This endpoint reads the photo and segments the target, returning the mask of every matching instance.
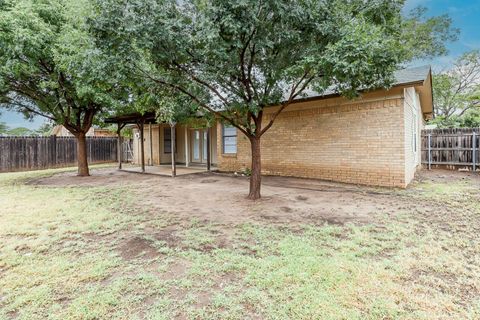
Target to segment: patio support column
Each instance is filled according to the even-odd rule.
[[[140,135],[141,156],[141,172],[144,173],[145,173],[145,157],[144,138],[144,124],[145,120],[142,118],[140,121],[139,125]]]
[[[189,149],[188,128],[189,127],[185,126],[185,159],[186,167],[189,167]]]
[[[125,124],[117,123],[117,144],[118,162],[118,169],[121,170],[122,168],[122,161],[123,151],[122,147],[123,147],[121,134],[121,130],[124,128]]]
[[[159,161],[158,164],[161,165],[162,161],[162,146],[161,133],[163,129],[161,125],[159,123],[158,126],[158,157]]]
[[[206,140],[207,146],[207,171],[211,171],[211,139],[210,128],[207,128],[206,132],[207,134],[207,142]]]
[[[176,159],[175,155],[176,151],[176,147],[175,143],[176,139],[175,137],[176,129],[175,123],[172,123],[170,124],[171,128],[171,148],[172,166],[172,177],[175,177],[176,175]]]
[[[152,129],[152,125],[153,124],[149,123],[149,142],[150,152],[149,165],[152,166],[153,166],[153,140]]]

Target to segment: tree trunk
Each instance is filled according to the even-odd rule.
[[[250,137],[251,149],[251,156],[252,160],[251,167],[250,188],[249,192],[248,199],[253,200],[258,200],[261,196],[260,192],[261,190],[261,158],[260,141],[260,137]]]
[[[76,136],[77,140],[77,150],[78,172],[78,176],[89,176],[89,172],[87,156],[86,135],[85,133],[80,133]]]

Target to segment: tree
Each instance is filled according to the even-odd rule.
[[[23,127],[18,127],[10,129],[7,132],[8,135],[15,136],[30,136],[35,134],[33,131],[27,128]]]
[[[403,19],[401,26],[401,45],[403,49],[403,60],[408,61],[418,59],[432,58],[445,55],[449,52],[444,43],[457,41],[460,30],[452,27],[452,19],[446,14],[440,16],[426,17],[427,11],[427,7],[419,6],[409,12]]]
[[[434,75],[433,82],[433,87],[435,111],[437,118],[437,123],[445,122],[454,117],[460,118],[469,110],[480,107],[480,50],[475,50],[470,52],[466,53],[456,60],[452,68],[445,72]]]
[[[42,136],[47,136],[51,134],[53,127],[54,129],[54,124],[53,124],[49,122],[45,122],[36,130],[35,131],[36,134]]]
[[[6,124],[5,122],[0,122],[0,135],[2,134],[6,134],[9,129],[9,128]]]
[[[321,94],[329,88],[349,98],[357,97],[361,89],[388,87],[392,82],[393,74],[401,62],[425,55],[414,50],[411,37],[416,37],[415,31],[423,29],[424,42],[437,43],[436,33],[450,32],[448,22],[444,27],[432,28],[415,18],[403,19],[401,15],[403,1],[381,0],[377,1],[347,0],[322,1],[254,0],[233,1],[229,0],[182,1],[140,0],[97,0],[97,9],[100,13],[92,25],[98,42],[108,47],[130,67],[129,76],[139,79],[148,78],[159,87],[172,89],[178,94],[189,98],[202,108],[241,131],[250,141],[252,158],[249,199],[260,199],[261,175],[261,138],[270,129],[281,112],[297,99],[303,97],[309,88]],[[266,107],[277,106],[272,113],[265,117]]]
[[[78,176],[89,176],[86,148],[86,134],[94,122],[95,116],[104,111],[113,104],[112,95],[115,91],[115,82],[109,78],[110,72],[115,69],[95,46],[87,30],[85,21],[94,11],[87,0],[6,0],[0,2],[0,103],[3,107],[24,113],[28,117],[39,115],[64,126],[77,138]]]

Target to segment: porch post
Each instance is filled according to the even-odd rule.
[[[144,146],[144,124],[145,120],[142,118],[140,121],[139,127],[140,131],[140,135],[141,145],[140,143],[141,149],[141,172],[144,173],[145,173],[145,156],[144,151],[145,153]]]
[[[163,129],[161,126],[160,122],[158,125],[158,157],[159,161],[158,164],[161,165],[162,159],[162,146],[161,133]]]
[[[188,134],[188,128],[189,127],[185,126],[185,155],[186,167],[189,167],[189,146],[188,141],[189,143]]]
[[[206,133],[207,131],[207,142],[206,140],[207,146],[207,171],[211,171],[211,139],[210,128],[207,128]]]
[[[118,169],[121,170],[122,168],[122,157],[123,153],[122,146],[122,142],[121,131],[124,126],[119,123],[117,123],[117,144],[118,162]]]
[[[175,123],[172,123],[170,124],[171,128],[171,148],[172,166],[172,177],[175,177],[176,175],[176,159],[175,155],[176,151],[175,140]]]
[[[150,152],[149,165],[152,166],[153,166],[153,140],[152,129],[152,125],[150,121],[149,126],[149,142]]]

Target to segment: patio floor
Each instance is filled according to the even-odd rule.
[[[168,163],[168,165],[145,166],[145,170],[144,174],[149,174],[165,176],[171,176],[172,171],[172,167]],[[207,170],[206,166],[194,165],[187,167],[184,165],[176,165],[176,175],[179,176],[192,174],[206,172]],[[128,172],[141,173],[141,167],[131,165],[133,166],[124,166],[122,170]],[[211,167],[211,171],[215,171],[216,169],[215,167]]]

